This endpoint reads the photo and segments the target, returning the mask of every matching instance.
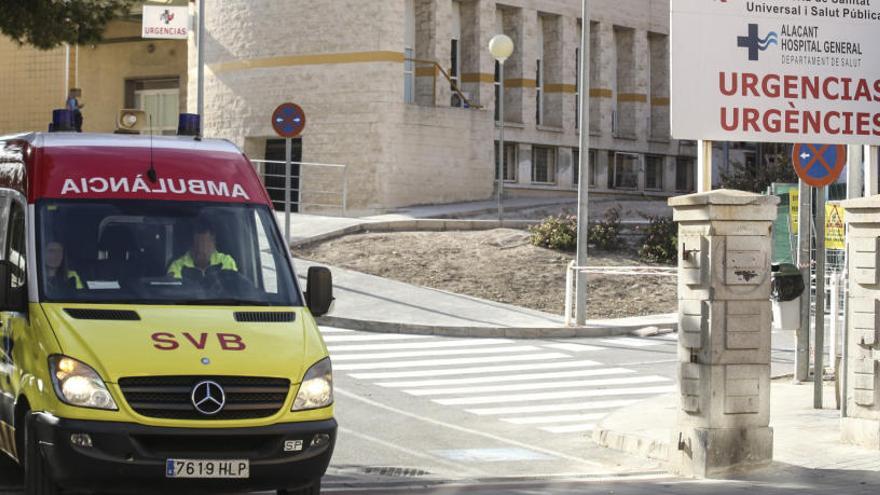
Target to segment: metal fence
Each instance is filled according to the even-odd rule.
[[[291,162],[290,183],[285,187],[286,162],[274,160],[261,160],[253,159],[254,163],[276,210],[285,212],[285,197],[286,187],[290,187],[290,211],[298,213],[335,213],[343,216],[347,215],[348,177],[348,165],[304,162]]]
[[[566,277],[565,312],[565,325],[570,327],[573,323],[574,314],[573,316],[574,301],[576,286],[575,282],[577,273],[604,275],[627,276],[637,276],[642,277],[646,276],[677,277],[677,267],[641,266],[594,266],[580,267],[576,265],[575,261],[571,261],[567,268]]]

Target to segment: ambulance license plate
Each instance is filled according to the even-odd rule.
[[[249,461],[245,459],[243,460],[203,460],[181,459],[167,459],[166,464],[166,478],[249,478]]]

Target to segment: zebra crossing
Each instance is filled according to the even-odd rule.
[[[649,339],[630,337],[615,337],[592,340],[587,344],[575,342],[523,341],[508,339],[475,339],[397,334],[372,334],[342,329],[322,327],[322,333],[329,349],[335,372],[385,388],[430,401],[441,406],[458,408],[474,415],[493,419],[508,424],[537,429],[554,434],[589,433],[602,418],[614,410],[634,403],[654,395],[672,392],[677,388],[672,378],[603,363],[602,359],[608,350],[626,348],[638,351],[675,343],[668,338]]]

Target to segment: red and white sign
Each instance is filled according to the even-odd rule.
[[[278,106],[273,113],[272,118],[272,124],[273,128],[278,135],[283,138],[294,138],[299,136],[305,128],[306,122],[306,117],[304,111],[299,105],[287,102]]]
[[[734,141],[880,145],[880,44],[876,43],[880,20],[880,1],[873,0],[671,0],[671,131],[674,138]]]
[[[157,5],[144,5],[142,13],[142,37],[150,39],[187,39],[189,32],[189,7],[177,7]]]
[[[60,147],[41,149],[39,174],[33,184],[32,199],[46,198],[63,199],[144,199],[174,201],[197,201],[269,204],[269,200],[251,164],[241,154],[206,150],[153,149],[152,160],[156,174],[155,181],[149,179],[150,153],[149,148],[112,148]]]

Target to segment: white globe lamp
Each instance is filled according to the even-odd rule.
[[[493,57],[502,64],[514,53],[514,44],[511,38],[503,34],[498,34],[491,39],[489,43],[489,50]]]

